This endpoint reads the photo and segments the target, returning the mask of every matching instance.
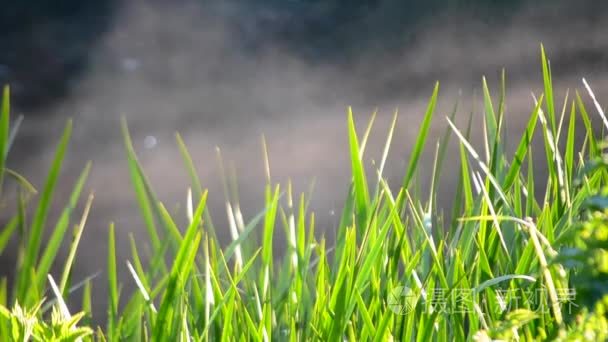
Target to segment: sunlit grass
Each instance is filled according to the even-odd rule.
[[[264,210],[252,218],[242,218],[238,203],[225,199],[231,238],[230,245],[220,245],[206,208],[207,196],[186,145],[178,134],[175,138],[191,180],[186,202],[188,225],[182,228],[155,195],[131,143],[127,122],[122,123],[126,156],[135,197],[150,240],[143,242],[130,241],[132,256],[127,260],[116,260],[115,224],[109,223],[106,279],[109,293],[95,293],[95,284],[86,279],[82,308],[67,308],[70,286],[83,279],[71,279],[72,265],[77,262],[80,236],[87,233],[86,222],[93,195],[87,199],[83,214],[74,212],[91,166],[87,163],[58,221],[54,225],[46,219],[71,132],[71,121],[66,126],[42,191],[32,198],[33,187],[5,166],[10,144],[9,93],[5,91],[0,119],[0,179],[11,174],[20,187],[16,211],[0,233],[0,254],[13,234],[18,234],[20,259],[14,285],[0,280],[0,341],[36,339],[91,340],[238,340],[242,341],[363,340],[441,341],[506,339],[605,339],[608,325],[606,319],[608,283],[608,190],[608,163],[602,152],[603,146],[578,91],[560,107],[555,103],[550,68],[543,50],[541,60],[545,94],[535,94],[527,125],[512,156],[503,147],[505,116],[504,76],[497,103],[483,78],[484,144],[479,151],[469,141],[471,126],[461,128],[454,123],[457,107],[448,119],[435,116],[439,83],[431,94],[400,188],[390,188],[383,175],[397,116],[389,128],[381,161],[373,175],[368,175],[362,161],[373,119],[361,136],[350,108],[347,117],[352,181],[344,202],[336,241],[331,245],[315,231],[315,215],[308,210],[308,197],[293,193],[290,184],[266,183]],[[451,208],[438,209],[436,190],[445,164],[446,146],[459,143],[459,166],[450,169],[460,175]],[[436,146],[429,200],[414,196],[421,154]],[[87,328],[86,323],[96,309],[91,306],[91,295],[108,297],[107,325]],[[61,274],[54,279],[49,273],[52,265],[60,261],[56,254],[71,225],[75,226],[72,243]],[[447,119],[448,127],[436,145],[428,141],[431,121]],[[279,232],[286,235],[284,258],[274,254],[273,240]],[[539,179],[533,155],[546,155],[546,179]],[[544,149],[533,149],[532,139],[540,130]],[[121,293],[121,283],[136,283],[134,293]],[[604,121],[601,107],[585,81],[586,90]],[[132,279],[118,279],[118,267],[127,267]],[[31,219],[24,203],[30,198],[37,201]],[[150,259],[139,254],[144,244],[152,250]],[[51,230],[50,240],[42,245],[44,227]],[[546,194],[536,194],[537,184],[546,184]],[[585,129],[575,127],[580,118]]]

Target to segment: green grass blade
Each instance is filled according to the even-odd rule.
[[[0,233],[0,254],[1,256],[4,249],[5,249],[13,234],[16,231],[19,226],[19,216],[15,216],[3,227],[1,232]]]
[[[108,325],[107,323],[108,340],[113,342],[116,337],[116,330],[118,317],[118,304],[119,298],[117,274],[115,232],[115,228],[113,223],[110,222],[108,234],[108,254],[107,258],[108,286]]]
[[[22,176],[16,172],[10,169],[6,168],[4,171],[5,173],[15,179],[16,182],[20,185],[22,189],[31,194],[37,194],[37,191],[33,185],[26,179]]]
[[[43,232],[55,187],[58,179],[61,167],[70,137],[72,129],[72,121],[69,120],[66,126],[58,146],[43,190],[30,228],[26,251],[18,281],[18,293],[17,297],[22,303],[31,304],[25,301],[31,281],[30,276],[38,258]]]
[[[69,226],[71,214],[75,208],[91,168],[91,163],[88,162],[78,179],[73,190],[68,204],[64,209],[59,219],[56,224],[52,234],[40,259],[37,270],[38,270],[38,288],[42,288],[46,280],[46,275],[49,271],[65,236],[65,234]]]
[[[80,222],[76,229],[72,243],[70,247],[68,256],[65,263],[63,272],[60,284],[60,290],[63,295],[68,287],[68,277],[70,276],[72,267],[76,256],[76,251],[79,245],[82,234],[84,230],[93,199],[93,195],[91,194],[88,199]]]
[[[436,82],[433,93],[428,103],[426,112],[424,116],[414,148],[412,152],[406,174],[401,185],[404,189],[408,189],[416,171],[420,157],[425,145],[435,109],[439,90],[439,82]]]
[[[588,114],[584,104],[580,95],[577,91],[576,93],[576,103],[585,127],[589,146],[589,157],[592,158],[596,157],[599,153],[599,149],[598,144],[595,138],[595,132]]]
[[[153,247],[155,251],[159,251],[161,246],[160,238],[157,229],[153,211],[153,205],[148,193],[146,186],[146,181],[141,169],[135,153],[128,129],[126,119],[122,119],[121,124],[125,146],[131,179],[136,195],[137,200],[140,207],[140,211]]]
[[[486,154],[488,157],[488,161],[491,153],[489,150],[489,146],[494,147],[498,138],[498,125],[496,113],[495,113],[491,95],[488,87],[487,82],[485,77],[482,77],[482,83],[484,104],[485,110],[484,109],[485,116],[484,116],[486,125],[485,130],[486,128],[487,146]]]
[[[206,203],[207,193],[204,193],[200,201],[194,214],[193,219],[188,228],[178,251],[172,269],[171,267],[170,275],[156,320],[154,324],[153,334],[154,340],[163,340],[172,326],[173,306],[177,297],[183,290],[184,283],[194,266],[194,261],[202,236],[199,229],[203,213]]]
[[[196,194],[198,197],[202,196],[203,191],[198,175],[198,173],[195,167],[190,154],[180,134],[176,132],[176,140],[186,168],[188,172]]]
[[[542,95],[531,115],[524,133],[517,148],[507,175],[503,184],[503,189],[509,189],[515,180],[515,179],[520,173],[521,167],[525,159],[526,154],[531,144],[537,122],[539,110],[543,100]]]
[[[0,105],[0,195],[2,192],[2,187],[6,162],[10,140],[9,132],[10,114],[10,91],[8,86],[4,86],[3,92],[2,101]]]
[[[575,104],[576,103],[572,102],[569,121],[567,138],[565,152],[565,161],[568,178],[573,179],[573,172],[575,161],[575,155],[574,151],[575,147],[575,143],[576,119],[576,113]]]
[[[541,43],[541,59],[543,79],[545,103],[546,103],[549,120],[551,127],[552,132],[557,132],[556,121],[556,117],[554,105],[553,88],[551,72],[550,68],[550,64],[545,53],[544,47]]]
[[[349,107],[348,120],[348,131],[353,182],[353,186],[358,220],[359,224],[364,225],[367,218],[367,209],[369,205],[369,197],[366,177],[358,140],[352,111]]]

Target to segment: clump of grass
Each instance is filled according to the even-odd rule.
[[[111,340],[342,340],[453,340],[606,338],[606,246],[607,170],[601,139],[594,132],[591,119],[578,92],[559,109],[555,106],[549,64],[542,50],[543,94],[538,96],[513,156],[503,150],[505,110],[504,79],[497,103],[484,79],[482,83],[484,104],[484,151],[477,151],[468,140],[470,130],[457,127],[453,122],[454,114],[447,118],[449,125],[438,144],[429,199],[425,202],[409,191],[416,187],[419,158],[428,144],[428,133],[439,91],[438,83],[431,96],[400,188],[392,190],[382,176],[397,117],[390,127],[382,159],[374,175],[366,175],[363,160],[371,123],[360,137],[350,109],[347,118],[352,181],[344,202],[335,245],[329,246],[324,237],[315,233],[315,215],[308,210],[306,195],[295,196],[288,185],[273,184],[268,173],[262,212],[246,221],[242,216],[237,203],[225,200],[233,241],[227,246],[220,245],[206,208],[207,194],[200,182],[189,151],[179,135],[175,137],[191,180],[186,205],[187,228],[178,226],[149,183],[130,140],[127,123],[122,123],[126,155],[136,200],[148,233],[151,257],[144,259],[133,239],[130,260],[116,260],[114,224],[108,226],[108,305],[107,324],[94,330],[76,326],[81,318],[91,315],[91,281],[85,281],[84,305],[72,316],[65,303],[71,284],[71,271],[81,234],[86,234],[86,219],[92,196],[78,222],[74,212],[91,165],[86,165],[58,222],[52,227],[51,239],[42,251],[41,238],[54,188],[71,131],[71,122],[66,126],[44,188],[40,194],[31,224],[27,224],[25,202],[32,187],[19,176],[18,210],[0,233],[0,253],[13,234],[20,234],[22,260],[17,266],[18,276],[10,291],[6,280],[0,281],[0,340],[20,339]],[[437,208],[437,188],[448,143],[460,145],[459,183],[448,220]],[[70,223],[77,222],[74,240],[58,286],[48,274]],[[0,124],[0,177],[15,174],[4,167],[10,144],[8,90],[4,95]],[[532,153],[546,155],[547,179],[538,179]],[[274,256],[273,239],[282,230],[287,238],[285,257]],[[137,291],[128,295],[120,292],[120,282],[135,282]],[[125,263],[133,279],[117,279],[117,269]],[[541,131],[544,150],[532,149],[532,137]],[[538,183],[547,184],[544,196],[534,193]],[[52,287],[54,300],[43,300],[48,285]],[[576,129],[577,118],[582,119],[585,129]],[[577,140],[585,142],[579,152],[575,148]],[[120,308],[121,296],[128,303]],[[54,308],[49,322],[47,310]]]

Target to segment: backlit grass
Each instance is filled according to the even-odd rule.
[[[150,241],[131,242],[130,260],[117,260],[114,224],[108,224],[107,269],[103,278],[108,282],[108,294],[96,293],[94,280],[85,280],[83,307],[67,307],[70,287],[84,279],[71,279],[72,264],[79,262],[77,248],[82,234],[87,234],[86,221],[93,197],[83,198],[81,193],[91,166],[86,164],[57,223],[46,219],[73,125],[68,121],[44,186],[39,192],[5,164],[16,127],[10,128],[8,87],[4,94],[0,119],[0,183],[18,182],[18,198],[3,198],[17,203],[15,212],[4,215],[13,218],[0,230],[0,254],[14,234],[20,242],[16,282],[0,281],[0,340],[109,340],[199,341],[214,340],[264,341],[342,340],[411,341],[577,339],[602,340],[607,338],[608,278],[608,158],[603,154],[604,142],[592,125],[591,111],[606,119],[587,82],[583,93],[565,99],[563,108],[555,103],[550,68],[542,51],[543,94],[536,94],[527,125],[512,156],[503,148],[505,112],[504,81],[498,97],[493,99],[484,78],[482,85],[484,104],[484,145],[477,151],[468,140],[471,128],[454,125],[454,113],[448,118],[434,116],[440,84],[432,92],[400,188],[390,188],[382,175],[396,123],[391,124],[382,158],[371,176],[362,164],[371,123],[361,136],[350,109],[347,118],[352,180],[344,201],[336,241],[330,245],[315,229],[315,215],[307,209],[307,196],[293,193],[290,184],[266,183],[264,210],[254,217],[242,218],[237,203],[226,202],[232,244],[220,245],[206,207],[207,196],[189,152],[179,135],[175,136],[191,182],[186,202],[188,225],[182,228],[157,198],[136,156],[126,122],[122,123],[126,155],[135,197]],[[419,159],[428,146],[431,120],[448,120],[449,126],[440,139],[434,164],[429,200],[418,199],[410,189],[417,188]],[[460,145],[459,183],[450,208],[437,209],[437,190],[446,150],[451,143]],[[107,324],[98,328],[86,325],[95,308],[91,307],[91,295],[108,297]],[[72,226],[74,233],[67,260],[57,260],[58,248]],[[287,236],[284,257],[274,255],[273,240],[279,233]],[[540,180],[533,159],[537,155],[546,156],[546,178]],[[543,149],[532,149],[532,137],[542,132]],[[137,284],[135,293],[120,292],[120,284],[130,282]],[[132,279],[117,279],[117,268],[127,266]],[[49,274],[52,264],[63,262],[62,274]],[[591,96],[595,107],[586,109],[581,96]],[[48,243],[42,243],[43,229],[52,231]],[[151,255],[140,255],[144,243],[153,250]],[[80,202],[86,203],[84,213],[73,211]],[[539,184],[547,184],[544,194],[535,193]]]

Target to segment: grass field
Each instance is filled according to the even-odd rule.
[[[109,223],[107,242],[107,269],[108,293],[95,293],[95,280],[71,279],[72,266],[79,261],[77,249],[81,235],[86,233],[87,216],[92,200],[81,195],[90,167],[89,163],[76,181],[70,198],[57,222],[46,220],[73,124],[69,121],[60,140],[44,187],[38,191],[5,164],[16,129],[10,127],[8,87],[3,94],[0,122],[0,183],[16,183],[20,190],[16,199],[3,193],[4,208],[16,207],[15,213],[3,213],[12,219],[0,230],[0,254],[15,235],[20,243],[15,283],[0,280],[0,341],[155,340],[183,341],[230,340],[248,341],[359,340],[440,341],[469,340],[606,340],[608,335],[608,156],[603,153],[606,144],[591,121],[608,123],[588,84],[558,105],[554,99],[550,68],[543,50],[542,55],[543,94],[538,94],[515,152],[508,156],[504,149],[504,82],[498,96],[492,97],[484,79],[482,85],[484,105],[484,146],[476,151],[468,140],[472,128],[453,125],[454,112],[448,119],[449,126],[436,145],[427,140],[431,121],[447,119],[433,116],[439,89],[438,83],[430,98],[400,188],[390,188],[382,175],[395,125],[387,134],[385,151],[373,174],[366,174],[362,160],[373,119],[363,130],[357,128],[349,109],[348,120],[352,182],[344,201],[335,246],[315,232],[315,215],[307,210],[307,196],[292,193],[290,184],[273,184],[268,175],[264,210],[254,217],[242,218],[234,203],[227,202],[232,244],[220,245],[205,206],[207,197],[187,148],[178,134],[176,139],[192,181],[185,212],[190,225],[179,228],[163,204],[158,201],[130,141],[127,123],[123,122],[124,144],[134,192],[150,240],[142,242],[130,239],[132,255],[127,263],[132,279],[117,279],[117,267],[126,261],[116,259],[114,225]],[[459,185],[450,209],[438,210],[436,189],[444,166],[447,145],[460,145]],[[424,151],[436,146],[432,185],[423,196],[416,196],[419,160]],[[90,326],[92,295],[108,297],[107,325],[99,327]],[[67,306],[65,302],[75,285],[84,287],[81,307]],[[286,235],[285,257],[274,256],[273,240],[279,233]],[[532,156],[546,157],[546,179],[539,179]],[[57,259],[60,243],[73,237],[67,260]],[[136,282],[137,292],[122,293],[121,283]],[[532,137],[541,132],[543,149],[532,149]],[[49,271],[54,263],[63,262],[63,273],[51,275]],[[51,232],[48,243],[41,241],[45,228]],[[86,203],[84,213],[73,210],[80,202]],[[545,193],[535,193],[539,183],[547,185]],[[141,254],[145,244],[151,251],[151,258]],[[592,99],[593,107],[587,109],[582,98]]]

